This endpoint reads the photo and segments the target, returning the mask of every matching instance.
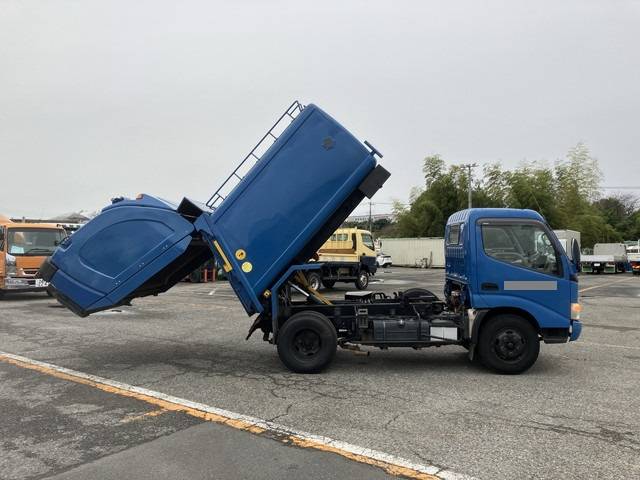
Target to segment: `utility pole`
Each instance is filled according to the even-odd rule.
[[[463,168],[467,168],[468,170],[468,208],[471,209],[472,207],[472,169],[478,166],[477,165],[476,163],[471,164],[470,162],[469,164],[465,164],[461,165]]]
[[[373,231],[372,230],[372,203],[373,202],[369,201],[369,232]]]

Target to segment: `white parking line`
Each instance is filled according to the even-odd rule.
[[[94,387],[110,393],[134,398],[152,404],[169,411],[179,411],[204,420],[223,424],[258,435],[266,434],[282,442],[304,448],[309,448],[337,454],[354,461],[378,467],[390,474],[414,479],[429,480],[473,480],[473,477],[454,472],[432,465],[419,464],[397,456],[333,439],[300,431],[262,419],[237,413],[140,387],[77,371],[13,354],[0,351],[0,361],[63,379]]]
[[[626,346],[622,345],[608,344],[588,342],[579,341],[577,342],[573,342],[574,345],[581,346],[592,346],[599,347],[614,348],[625,349],[640,350],[640,347],[634,346]]]

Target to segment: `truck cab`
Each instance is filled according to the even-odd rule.
[[[55,224],[27,223],[13,222],[5,218],[0,223],[0,296],[8,292],[22,292],[45,291],[48,284],[42,278],[36,278],[36,273],[45,259],[50,256],[66,236],[65,230]]]
[[[627,245],[627,256],[631,270],[634,275],[640,275],[640,244],[632,245]]]
[[[541,215],[531,210],[499,209],[472,209],[459,212],[449,218],[445,233],[446,271],[445,298],[451,307],[469,311],[468,334],[473,346],[483,341],[477,336],[488,326],[496,342],[505,341],[510,345],[517,339],[516,347],[523,347],[524,331],[533,329],[538,337],[547,343],[560,343],[576,339],[580,334],[577,269],[580,260],[577,243],[573,241],[573,249],[578,258],[571,262],[555,235]],[[499,324],[509,324],[508,335],[491,327],[497,319]]]
[[[360,259],[363,257],[372,259],[375,264],[376,253],[372,234],[369,231],[356,228],[340,228],[334,232],[318,251],[319,261],[352,261]]]

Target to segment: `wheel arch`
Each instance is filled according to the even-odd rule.
[[[472,341],[475,343],[477,340],[481,330],[491,319],[504,314],[510,314],[520,316],[526,320],[535,328],[539,335],[542,335],[542,330],[536,318],[529,312],[523,309],[516,307],[497,307],[481,311],[478,318],[474,322],[471,334]]]

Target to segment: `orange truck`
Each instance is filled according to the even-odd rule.
[[[65,230],[56,224],[42,223],[29,223],[13,222],[8,218],[0,215],[0,297],[9,292],[22,292],[45,291],[48,284],[42,279],[34,277],[36,273],[45,259],[51,255],[55,249],[66,236]]]

